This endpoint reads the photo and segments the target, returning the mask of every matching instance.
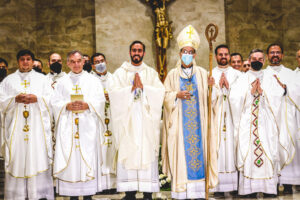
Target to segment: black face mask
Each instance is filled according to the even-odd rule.
[[[83,67],[83,71],[84,70],[88,72],[91,72],[92,68],[91,64],[89,63],[85,63]]]
[[[55,73],[59,74],[62,70],[62,65],[58,62],[54,62],[56,63],[52,63],[50,66],[51,71],[53,71]]]
[[[33,71],[34,70],[39,73],[42,73],[42,70],[41,69],[37,67],[33,67]]]
[[[263,65],[264,64],[259,61],[253,61],[255,62],[251,62],[251,66],[253,70],[254,69],[255,71],[259,71],[262,67]]]
[[[0,79],[4,79],[7,75],[7,70],[4,68],[0,68]]]

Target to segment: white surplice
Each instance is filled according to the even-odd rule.
[[[217,111],[218,119],[218,143],[219,147],[218,152],[218,168],[219,172],[218,176],[219,184],[211,191],[218,192],[227,192],[237,190],[238,180],[238,173],[236,169],[235,161],[234,146],[234,130],[231,110],[228,101],[228,97],[231,86],[238,78],[241,74],[241,72],[234,69],[230,66],[226,68],[221,68],[217,66],[212,71],[212,75],[215,80],[217,90],[220,95],[220,99],[218,102],[219,106],[219,110]],[[220,88],[219,83],[222,73],[224,73],[227,80],[229,84],[229,89],[224,88]]]
[[[117,164],[117,191],[124,191],[159,192],[158,167],[159,142],[160,136],[160,123],[163,99],[164,97],[164,87],[158,77],[158,73],[152,68],[143,63],[139,66],[134,66],[128,62],[124,62],[121,67],[117,69],[109,83],[109,94],[113,124],[113,132],[114,142],[118,153]],[[139,74],[143,87],[143,91],[138,89],[132,92],[131,91],[133,84],[134,77],[137,72]]]
[[[239,187],[239,194],[242,195],[258,192],[273,194],[277,194],[277,179],[281,169],[292,160],[290,153],[295,151],[291,137],[280,133],[277,122],[277,118],[280,114],[284,91],[274,78],[263,71],[254,71],[250,70],[239,77],[239,79],[232,85],[229,97],[230,106],[232,110],[232,114],[234,125],[235,146],[237,159],[237,167],[240,172]],[[259,96],[255,96],[251,94],[251,85],[259,77],[263,94]]]
[[[60,79],[66,75],[66,73],[64,72],[60,72],[59,74],[55,73],[51,73],[51,72],[47,74],[46,77],[50,80],[52,88],[54,89],[56,87],[57,83],[59,80]]]
[[[103,190],[112,189],[112,188],[116,188],[116,172],[113,168],[113,165],[114,159],[116,155],[116,151],[115,146],[110,144],[113,141],[112,136],[102,134],[101,140],[102,146],[102,151],[103,163],[101,167],[103,175],[102,178],[102,184]],[[112,77],[112,73],[108,72],[104,75],[100,75],[96,73],[92,73],[101,81],[102,86],[105,91],[108,91],[107,86],[108,86],[108,82]],[[111,131],[113,130],[112,126],[111,113],[110,106],[110,102],[106,100],[106,105],[104,109],[104,114],[106,109],[107,116],[106,116],[109,120],[108,128],[110,132]],[[106,126],[104,128],[104,132],[108,130]]]
[[[102,160],[101,149],[101,135],[103,132],[104,101],[105,101],[102,85],[98,79],[92,75],[84,71],[78,74],[71,72],[62,78],[57,85],[54,94],[51,99],[51,103],[56,122],[56,127],[55,131],[56,135],[56,140],[53,173],[54,177],[58,179],[57,186],[57,192],[62,195],[73,196],[88,195],[92,195],[99,191],[103,190],[101,183],[101,178],[102,174],[101,169]],[[71,94],[82,94],[85,102],[89,104],[89,109],[81,113],[76,114],[71,111],[66,110],[66,106],[71,100]],[[74,137],[77,131],[77,127],[75,124],[75,118],[79,118],[79,138]]]
[[[299,112],[299,101],[300,93],[299,80],[300,76],[290,69],[289,69],[282,65],[279,66],[268,66],[265,71],[267,73],[271,75],[271,76],[276,75],[282,83],[286,85],[287,89],[287,93],[284,99],[283,104],[281,115],[278,120],[280,130],[281,134],[290,135],[293,139],[293,144],[296,149],[295,153],[291,152],[294,160],[290,163],[283,169],[279,178],[279,184],[285,184],[300,185],[300,136],[298,131],[297,118],[297,112]]]
[[[3,116],[2,119],[1,152],[5,159],[5,199],[37,199],[41,198],[54,199],[53,184],[51,174],[52,152],[52,144],[50,114],[48,103],[52,91],[48,79],[42,74],[38,73],[33,70],[22,74],[18,69],[16,72],[6,77],[1,84],[0,89],[0,105]],[[26,109],[29,113],[27,121],[29,128],[28,132],[23,131],[25,120],[23,113],[25,109],[25,104],[15,102],[15,97],[21,93],[33,94],[37,96],[37,102],[26,105]]]

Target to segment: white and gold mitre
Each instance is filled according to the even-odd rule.
[[[177,42],[180,50],[181,49],[184,47],[188,47],[186,46],[193,47],[196,51],[198,48],[200,43],[200,39],[199,35],[196,30],[192,25],[189,25],[183,29],[179,34],[177,38]]]

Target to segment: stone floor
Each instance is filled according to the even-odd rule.
[[[299,199],[300,200],[300,191],[298,191],[294,190],[294,194],[292,195],[283,195],[281,191],[279,195],[277,198],[264,198],[263,199],[262,194],[258,194],[258,195],[257,199],[261,199],[286,200],[295,200]],[[93,196],[93,199],[96,200],[115,200],[122,199],[125,194],[123,193],[119,193],[121,194],[111,195],[97,195]],[[171,199],[171,194],[172,193],[163,191],[159,193],[153,194],[153,199]],[[241,198],[237,196],[232,196],[229,194],[222,198],[219,197],[219,198],[214,197],[212,193],[209,198],[210,200],[226,199],[230,200],[231,199],[237,200],[241,199],[245,199],[250,200],[250,198]],[[70,198],[64,197],[57,197],[56,200],[67,200]],[[138,193],[137,196],[138,199],[142,199],[142,193]]]

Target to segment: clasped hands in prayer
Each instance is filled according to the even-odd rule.
[[[70,111],[74,111],[85,110],[89,109],[89,105],[86,102],[82,101],[73,101],[75,102],[71,102],[67,104],[66,109]]]
[[[226,89],[229,89],[229,84],[224,73],[222,73],[219,83],[220,88],[223,88],[225,86]]]
[[[36,103],[37,101],[37,96],[33,94],[20,94],[15,97],[15,102],[20,103],[28,104],[32,103]]]
[[[261,95],[263,91],[260,85],[261,84],[259,78],[258,78],[253,82],[251,83],[252,87],[251,92],[252,95],[258,94]]]
[[[132,88],[131,92],[132,92],[137,88],[141,88],[143,91],[143,85],[140,79],[140,77],[138,73],[136,73],[134,79]]]
[[[192,95],[191,95],[189,91],[185,90],[184,91],[180,91],[176,94],[176,98],[185,99],[190,100]],[[209,86],[213,86],[215,83],[215,81],[213,77],[211,76],[209,76],[208,79],[208,84]]]

